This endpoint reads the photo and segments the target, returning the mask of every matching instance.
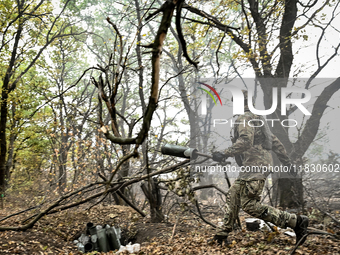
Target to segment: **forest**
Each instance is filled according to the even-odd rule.
[[[340,1],[334,0],[122,0],[1,0],[0,7],[0,254],[195,254],[340,254],[340,149],[339,145],[340,87]],[[242,191],[246,192],[251,200],[251,181],[241,179],[242,173],[251,171],[252,167],[267,173],[257,196],[257,202],[298,218],[296,227],[275,225],[262,214],[257,215],[243,205]],[[248,121],[248,132],[253,132],[252,149],[263,150],[273,157],[271,166],[257,164],[242,166],[246,161],[245,155],[257,156],[247,148],[239,157],[230,148],[247,140],[234,130],[243,130],[237,118],[251,114],[258,117]],[[241,184],[236,203],[241,201],[226,243],[211,241],[225,224],[234,188]],[[299,242],[297,229],[300,215],[308,216],[309,224],[303,235],[306,241]],[[130,252],[127,248],[137,244],[139,249]],[[258,144],[258,130],[265,142]],[[277,149],[276,144],[282,144],[286,150]],[[263,144],[270,141],[270,149]],[[223,153],[223,160],[215,159]]]

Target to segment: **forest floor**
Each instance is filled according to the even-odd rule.
[[[72,240],[76,240],[85,229],[86,223],[92,222],[96,225],[108,224],[120,227],[133,243],[141,243],[141,251],[137,254],[290,254],[295,245],[295,237],[284,235],[283,230],[274,232],[264,231],[251,232],[246,230],[244,218],[249,216],[242,213],[240,217],[243,230],[235,231],[229,237],[232,244],[226,247],[221,247],[215,244],[208,245],[207,241],[214,233],[214,229],[192,214],[183,213],[179,210],[170,218],[168,223],[148,223],[149,219],[140,217],[134,210],[129,207],[112,205],[99,205],[88,211],[81,208],[72,209],[43,217],[33,228],[24,232],[8,231],[0,232],[0,254],[80,254]],[[340,241],[328,235],[309,235],[304,245],[299,247],[294,254],[340,254]],[[0,225],[14,226],[33,213],[31,212],[2,221]],[[16,207],[0,210],[0,219],[21,209]],[[204,213],[205,218],[216,224],[222,216],[212,213]],[[340,229],[330,223],[325,230],[334,233],[339,233]],[[312,220],[311,225],[321,224],[317,220]],[[103,254],[116,254],[112,251]],[[91,254],[100,254],[93,251]]]

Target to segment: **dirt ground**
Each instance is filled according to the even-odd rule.
[[[235,231],[230,236],[231,245],[224,247],[217,246],[216,244],[208,245],[207,241],[214,233],[214,229],[195,216],[187,212],[183,213],[179,209],[167,223],[150,223],[148,218],[142,218],[130,207],[111,205],[99,205],[88,211],[79,208],[61,212],[42,218],[33,228],[23,232],[8,231],[0,232],[0,254],[79,254],[73,241],[85,230],[86,223],[91,222],[97,225],[110,224],[121,228],[125,237],[125,242],[141,243],[141,250],[138,254],[290,254],[295,244],[294,238],[286,235],[281,231],[273,232],[263,231],[251,232],[245,230],[244,214],[240,216],[243,230]],[[298,249],[294,254],[340,254],[340,241],[328,235],[309,236],[305,244]],[[32,213],[32,212],[0,222],[0,224],[9,226],[18,224]],[[206,212],[205,217],[216,224],[221,216]],[[21,208],[13,208],[0,211],[0,218],[19,210]],[[330,224],[327,230],[337,234],[338,228]],[[88,254],[99,254],[97,251]],[[112,252],[100,254],[115,254]],[[312,224],[319,223],[312,220]]]

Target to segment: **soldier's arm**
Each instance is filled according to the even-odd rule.
[[[286,166],[290,164],[291,163],[285,148],[279,139],[274,135],[272,135],[272,150],[277,156],[281,163]]]
[[[250,116],[242,115],[236,121],[236,123],[239,123],[238,126],[238,132],[239,136],[235,143],[225,151],[225,154],[229,156],[233,156],[241,154],[249,149],[253,145],[254,135],[254,128],[248,125],[247,123],[251,118]],[[240,123],[245,123],[245,125],[241,124]]]

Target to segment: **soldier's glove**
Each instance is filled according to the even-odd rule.
[[[222,162],[225,161],[226,157],[226,155],[220,152],[213,152],[212,157],[213,160],[218,162]]]

